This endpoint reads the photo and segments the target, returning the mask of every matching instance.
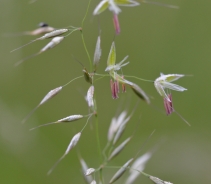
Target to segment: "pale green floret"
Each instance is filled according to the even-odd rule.
[[[102,1],[101,1],[95,9],[93,13],[95,15],[97,15],[101,13],[107,9],[109,5],[109,1],[108,0],[104,0]]]
[[[125,65],[129,64],[129,62],[125,63],[124,62],[128,57],[127,55],[120,63],[116,64],[115,65],[116,61],[116,52],[115,43],[113,42],[111,46],[111,47],[108,58],[107,63],[107,69],[106,67],[105,71],[115,71],[121,69],[121,67],[125,66]]]
[[[98,36],[98,37],[95,50],[94,57],[93,61],[94,65],[98,65],[98,63],[99,63],[102,52],[100,44],[101,42],[100,36]]]
[[[114,0],[115,3],[120,6],[136,6],[141,5],[139,3],[133,0]]]
[[[112,11],[114,14],[118,15],[121,11],[121,10],[116,4],[114,1],[115,0],[109,0],[109,2],[110,6],[108,7],[110,11]]]
[[[127,65],[128,64],[130,63],[128,62],[127,62],[123,64],[123,63],[128,57],[127,55],[122,61],[117,64],[112,65],[108,66],[107,67],[105,70],[105,71],[109,71],[113,70],[116,71],[121,69],[122,67]]]
[[[115,65],[116,59],[116,52],[115,43],[113,42],[111,46],[111,47],[108,58],[107,63],[107,67],[114,65]]]
[[[118,14],[122,11],[121,10],[118,6],[126,6],[131,7],[140,5],[139,4],[139,3],[133,0],[102,0],[97,6],[94,11],[93,14],[93,15],[97,15],[101,13],[107,9],[107,8],[111,11],[116,14]]]
[[[186,76],[182,74],[172,74],[164,75],[163,73],[159,74],[161,75],[158,79],[167,81],[168,82],[172,82],[178,80],[180,78]]]
[[[187,90],[187,89],[175,84],[171,83],[169,83],[175,81],[184,76],[183,74],[171,74],[165,75],[161,73],[161,76],[155,80],[154,85],[156,89],[161,96],[166,98],[169,102],[170,100],[168,96],[165,91],[165,88],[173,90],[182,92],[186,90]]]

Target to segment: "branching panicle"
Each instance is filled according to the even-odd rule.
[[[113,20],[115,31],[114,38],[111,44],[110,50],[107,57],[107,63],[102,56],[102,43],[101,39],[104,39],[103,35],[101,36],[100,20],[98,16],[99,23],[98,27],[99,31],[95,48],[88,48],[85,39],[84,33],[87,33],[84,24],[90,10],[91,0],[89,0],[85,14],[81,23],[81,27],[68,26],[67,28],[59,29],[50,26],[46,23],[40,23],[39,28],[32,31],[27,31],[21,34],[30,35],[42,35],[38,38],[33,40],[27,44],[11,51],[12,52],[24,47],[32,43],[46,39],[51,39],[40,51],[16,63],[16,66],[27,60],[53,48],[59,44],[75,31],[80,31],[83,46],[85,51],[80,54],[86,54],[89,66],[88,71],[81,62],[76,59],[83,67],[83,75],[76,77],[65,84],[49,91],[34,109],[22,122],[24,123],[36,110],[63,90],[63,88],[80,78],[84,78],[87,83],[85,84],[87,90],[85,99],[87,103],[86,106],[88,113],[87,115],[81,115],[83,112],[71,115],[46,124],[42,124],[29,130],[32,130],[54,124],[65,124],[76,121],[81,127],[77,134],[73,136],[63,155],[60,158],[48,172],[48,176],[64,158],[79,144],[79,140],[84,131],[87,130],[87,126],[90,122],[95,121],[95,126],[94,130],[96,134],[96,142],[99,156],[98,167],[88,167],[84,160],[80,155],[79,158],[82,169],[82,174],[88,184],[94,184],[99,183],[103,184],[107,183],[111,184],[119,180],[126,171],[129,171],[129,176],[126,180],[126,184],[132,184],[137,178],[141,174],[148,178],[156,184],[172,184],[150,175],[143,172],[146,164],[152,156],[152,150],[140,156],[140,148],[134,157],[130,156],[126,163],[119,167],[112,167],[114,168],[118,169],[109,180],[104,176],[105,168],[112,168],[110,165],[114,158],[122,155],[123,150],[127,149],[127,145],[132,142],[135,132],[122,140],[122,136],[127,130],[127,124],[132,123],[131,119],[136,111],[137,105],[129,116],[127,115],[127,111],[122,111],[119,115],[112,118],[107,134],[107,140],[105,148],[101,150],[100,134],[101,126],[104,122],[104,118],[101,117],[102,111],[97,109],[97,93],[99,88],[96,84],[98,81],[103,82],[102,78],[109,77],[110,79],[111,97],[117,101],[123,96],[126,96],[126,86],[134,92],[142,101],[147,103],[142,103],[144,108],[152,102],[150,98],[140,85],[128,80],[128,78],[137,79],[146,82],[152,86],[154,85],[155,89],[163,99],[166,114],[169,115],[175,112],[189,125],[189,123],[174,109],[173,104],[171,90],[182,92],[187,90],[187,88],[171,83],[186,75],[180,74],[169,74],[165,75],[161,73],[161,76],[154,80],[149,80],[141,78],[138,76],[132,76],[123,74],[123,69],[129,66],[128,55],[126,53],[124,58],[117,63],[117,57],[115,41],[116,35],[120,35],[120,26],[119,15],[121,11],[120,6],[135,7],[139,5],[139,2],[164,6],[172,8],[176,8],[176,6],[162,4],[160,3],[143,0],[101,0],[93,11],[93,15],[99,15],[107,9],[113,14]],[[96,73],[100,62],[104,65],[108,65],[101,71],[105,71],[102,74]],[[103,92],[98,94],[100,98],[104,98],[106,96],[104,87]],[[89,50],[93,49],[94,51],[93,61],[90,56]],[[113,108],[109,104],[112,102],[106,101],[105,107]],[[86,145],[90,144],[88,136],[82,141],[86,141]],[[109,87],[109,78],[105,86]],[[137,60],[133,63],[140,62],[138,57]],[[94,176],[99,173],[99,177]],[[106,116],[110,113],[105,112]],[[139,63],[136,65],[140,67]],[[151,137],[154,132],[149,136]]]

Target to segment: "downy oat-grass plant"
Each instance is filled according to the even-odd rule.
[[[167,178],[163,179],[144,172],[145,166],[149,160],[155,153],[157,148],[152,148],[149,152],[145,150],[145,146],[150,138],[153,137],[154,129],[147,139],[135,150],[130,150],[130,154],[124,155],[124,149],[133,142],[133,136],[138,133],[136,131],[130,132],[130,137],[122,138],[127,129],[127,125],[130,121],[139,105],[150,106],[155,111],[150,92],[144,90],[144,84],[153,86],[160,96],[154,98],[160,98],[165,110],[167,116],[175,112],[184,122],[190,126],[189,122],[182,117],[174,108],[173,103],[173,95],[170,90],[181,92],[188,90],[187,89],[172,82],[186,76],[183,74],[165,74],[161,73],[156,79],[152,80],[141,78],[143,76],[133,76],[133,74],[127,74],[123,72],[125,67],[130,67],[129,57],[127,54],[127,48],[132,46],[125,44],[125,56],[123,59],[118,56],[118,47],[116,47],[116,38],[125,40],[121,35],[121,21],[125,20],[119,20],[119,15],[128,12],[122,12],[122,7],[139,8],[140,3],[145,3],[163,6],[169,8],[178,9],[178,6],[169,5],[143,0],[102,0],[97,3],[90,0],[82,5],[87,6],[85,14],[79,27],[71,26],[60,28],[55,28],[50,26],[46,23],[39,24],[40,28],[22,33],[26,35],[40,36],[28,43],[16,49],[12,50],[12,52],[22,48],[30,44],[36,44],[36,40],[41,42],[46,38],[49,42],[33,55],[31,55],[15,63],[15,66],[24,65],[30,58],[35,57],[39,61],[40,54],[44,52],[50,54],[49,50],[56,49],[55,46],[61,47],[64,41],[70,39],[77,33],[81,33],[81,40],[77,40],[82,43],[83,47],[80,51],[87,56],[87,61],[81,61],[73,52],[69,56],[72,60],[82,66],[82,71],[77,71],[80,75],[75,77],[65,84],[49,90],[43,97],[38,104],[22,121],[23,124],[30,121],[30,118],[37,109],[44,105],[50,100],[61,94],[65,90],[68,85],[74,88],[75,82],[83,84],[81,81],[82,77],[89,85],[84,99],[87,103],[88,113],[81,112],[75,113],[71,112],[64,117],[59,117],[55,121],[44,123],[30,129],[32,131],[39,131],[36,129],[46,126],[60,126],[57,124],[73,124],[80,120],[83,125],[71,139],[69,144],[61,156],[49,169],[46,175],[54,174],[59,163],[65,162],[66,156],[75,151],[77,152],[79,163],[80,161],[82,172],[81,177],[84,177],[85,181],[90,184],[101,183],[113,183],[117,182],[131,184],[138,180],[138,176],[142,175],[148,178],[152,183],[159,184],[170,184],[175,181],[168,182],[163,180],[168,180]],[[112,100],[121,99],[130,89],[137,100],[137,104],[129,114],[127,107],[121,108],[121,112],[114,116],[110,117],[111,121],[109,129],[104,132],[99,132],[100,121],[103,121],[103,116],[109,117],[107,113],[98,108],[98,101],[96,97],[103,98],[103,95],[98,94],[97,83],[103,83],[106,88],[110,88]],[[98,159],[99,161],[97,166],[84,159],[85,152],[81,152],[77,148],[85,130],[89,132],[90,126],[94,126],[96,141],[97,145]],[[112,14],[113,18],[114,36],[113,36],[109,53],[102,50],[104,41],[101,37],[101,25],[104,22],[100,20],[104,15],[104,11],[108,11]],[[96,35],[96,44],[94,53],[90,52],[86,42],[84,24],[89,19],[88,14],[89,11],[93,12],[93,16],[94,21],[98,21],[98,35]],[[119,166],[113,165],[113,160],[118,157],[124,158],[124,162]],[[101,137],[107,135],[107,142],[104,146],[101,142]],[[101,67],[107,65],[103,73],[98,73],[99,68]],[[102,53],[107,56],[107,61],[101,59]],[[95,9],[90,8],[90,3],[96,3]],[[127,171],[128,173],[127,177],[122,177]],[[74,172],[80,174],[80,169]],[[130,34],[133,34],[133,29],[132,26]],[[115,112],[118,110],[114,109],[111,111]],[[89,133],[93,136],[93,131]],[[70,70],[76,70],[74,67]],[[89,139],[87,136],[83,139]],[[140,154],[145,151],[146,154]],[[137,64],[137,67],[141,66]]]

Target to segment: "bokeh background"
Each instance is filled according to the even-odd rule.
[[[84,183],[80,170],[77,151],[81,155],[90,167],[98,167],[99,165],[94,119],[92,119],[82,135],[78,145],[58,166],[50,176],[46,176],[47,172],[63,154],[73,135],[80,131],[85,123],[85,119],[67,124],[49,126],[33,131],[28,131],[32,127],[49,122],[74,114],[88,114],[88,108],[84,98],[89,86],[83,79],[79,79],[68,86],[56,97],[38,109],[24,125],[19,122],[38,104],[47,92],[82,74],[82,67],[72,58],[72,54],[88,68],[89,64],[81,39],[80,32],[75,32],[67,38],[57,47],[29,60],[18,67],[14,67],[15,63],[21,59],[37,52],[46,44],[48,40],[37,42],[13,53],[9,52],[35,38],[31,36],[9,36],[9,34],[35,29],[38,23],[44,21],[57,28],[61,28],[71,25],[78,27],[80,26],[87,7],[88,1],[67,0],[59,1],[48,1],[38,0],[31,4],[26,0],[0,0],[0,9],[0,111],[0,183],[10,184],[39,183]],[[141,147],[140,155],[155,148],[155,152],[145,168],[145,172],[176,184],[206,184],[211,183],[211,148],[210,144],[211,136],[210,112],[211,44],[210,1],[174,0],[157,0],[157,2],[178,5],[180,9],[172,9],[143,3],[139,6],[134,8],[123,7],[119,17],[121,28],[121,34],[115,38],[117,53],[117,62],[129,54],[130,64],[124,68],[124,74],[153,80],[159,76],[161,71],[165,74],[174,73],[192,75],[183,78],[175,83],[189,89],[183,93],[173,92],[174,107],[184,118],[190,122],[191,127],[187,126],[179,116],[175,113],[168,117],[164,114],[163,101],[151,83],[130,79],[144,89],[151,97],[152,105],[148,106],[141,100],[121,140],[126,138],[136,131],[131,142],[121,154],[111,162],[111,165],[120,166],[136,154]],[[107,140],[107,131],[112,118],[122,110],[126,110],[131,113],[139,98],[129,89],[116,100],[111,99],[109,78],[105,78],[96,83],[95,88],[98,107],[99,127],[101,146],[105,147]],[[99,0],[93,0],[83,28],[85,40],[91,57],[93,57],[99,24],[101,28],[102,54],[98,72],[104,74],[107,58],[114,35],[112,15],[109,11],[104,12],[98,18],[91,15]],[[114,169],[105,169],[104,176],[107,182],[111,178],[115,171]],[[147,177],[140,176],[135,183],[152,183]],[[148,142],[142,146],[154,129],[156,131]],[[116,183],[123,183],[128,176],[126,174]]]

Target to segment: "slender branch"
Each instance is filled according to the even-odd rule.
[[[87,16],[88,12],[91,2],[91,0],[89,0],[89,1],[85,15],[82,21],[81,27],[82,29],[81,30],[81,34],[83,45],[87,55],[90,65],[90,71],[92,71],[92,63],[90,55],[87,49],[84,37],[83,32],[83,28],[84,22]]]
[[[85,39],[84,41],[84,36],[82,31],[81,29],[81,34],[83,45],[87,55],[89,61],[90,67],[90,71],[92,71],[92,61],[90,55],[86,46]]]
[[[123,75],[125,76],[125,77],[138,79],[139,80],[147,82],[151,82],[154,83],[154,81],[153,80],[149,80],[141,78],[134,76]]]

